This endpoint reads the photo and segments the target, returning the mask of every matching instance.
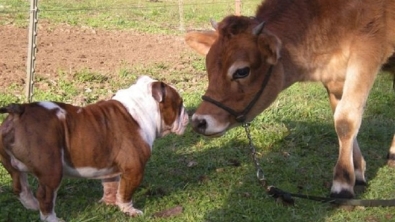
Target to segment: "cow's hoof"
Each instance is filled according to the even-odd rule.
[[[354,193],[357,194],[363,193],[366,189],[367,185],[368,185],[366,181],[362,181],[356,180],[354,188]]]
[[[354,193],[349,191],[350,190],[343,190],[339,192],[331,192],[330,196],[331,198],[346,199],[350,199],[354,198]]]

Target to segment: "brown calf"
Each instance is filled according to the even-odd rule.
[[[365,173],[365,161],[362,155],[356,138],[359,130],[366,100],[378,72],[390,57],[394,58],[395,38],[395,1],[391,0],[266,0],[258,8],[255,17],[235,16],[228,16],[219,23],[212,22],[215,31],[197,32],[188,32],[185,38],[188,45],[200,53],[206,55],[206,62],[209,84],[203,99],[192,118],[192,125],[196,132],[209,136],[219,136],[242,122],[250,121],[269,106],[276,98],[280,92],[296,82],[307,81],[321,81],[327,90],[334,117],[334,123],[339,141],[339,156],[334,169],[331,196],[349,198],[354,197],[354,184],[366,184]],[[389,156],[395,161],[395,137]],[[395,72],[394,67],[390,71]]]

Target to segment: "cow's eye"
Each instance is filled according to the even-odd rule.
[[[249,67],[246,67],[238,69],[234,72],[233,77],[234,81],[236,79],[244,78],[248,76],[250,72],[250,68]]]

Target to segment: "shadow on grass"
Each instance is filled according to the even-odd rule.
[[[337,138],[332,125],[308,122],[302,122],[284,121],[288,128],[293,129],[291,134],[272,145],[272,151],[259,160],[269,184],[293,193],[298,193],[325,197],[329,195],[332,177],[332,169],[336,162],[338,154]],[[295,198],[295,206],[291,207],[283,206],[270,197],[266,197],[263,188],[259,190],[251,186],[259,186],[256,181],[252,160],[240,160],[245,164],[249,164],[250,172],[239,179],[243,185],[232,190],[221,208],[211,212],[205,217],[205,221],[307,221],[331,221],[330,216],[336,213],[337,209],[330,205],[303,199]],[[358,139],[367,164],[366,176],[368,180],[379,180],[383,178],[376,178],[378,170],[386,166],[386,155],[394,133],[395,119],[389,120],[370,118],[366,118],[361,128]],[[372,218],[388,217],[391,210],[381,212],[382,215],[376,215]],[[357,193],[357,198],[366,199],[364,190]],[[378,199],[395,199],[395,195],[389,196],[385,194]],[[389,185],[391,193],[395,193],[395,188]],[[327,132],[327,134],[315,134],[316,131]],[[250,193],[247,199],[242,193]],[[375,191],[376,187],[368,187],[367,188]],[[257,192],[259,197],[253,198],[257,195],[250,192]],[[248,147],[247,142],[243,146]],[[250,208],[250,204],[256,207]],[[359,218],[351,221],[359,221]]]
[[[243,129],[235,129],[237,136],[223,139],[219,146],[215,141],[221,139],[208,139],[196,134],[189,128],[184,136],[168,136],[155,141],[152,157],[147,165],[144,181],[133,198],[136,207],[145,211],[147,215],[138,219],[133,217],[130,221],[144,221],[151,220],[154,213],[164,209],[180,205],[184,207],[184,214],[196,212],[206,212],[190,221],[325,221],[336,212],[330,205],[295,198],[297,204],[292,207],[284,207],[266,194],[264,189],[257,182],[254,165]],[[288,120],[282,120],[291,133],[276,141],[268,147],[256,147],[258,154],[258,160],[269,183],[287,191],[320,196],[328,196],[332,177],[332,169],[336,161],[338,153],[337,138],[332,125],[322,122],[307,122]],[[58,216],[68,221],[80,221],[85,218],[89,221],[129,221],[116,207],[104,206],[98,202],[102,194],[100,180],[65,179],[58,193],[56,209]],[[367,117],[363,122],[359,135],[359,142],[367,163],[367,179],[375,179],[378,170],[386,164],[385,157],[394,132],[394,119]],[[0,221],[39,221],[38,211],[27,211],[11,193],[10,187],[2,184],[0,192]],[[186,221],[185,217],[181,216],[162,220],[175,221]],[[261,134],[252,136],[255,141],[259,135],[266,136],[263,129]],[[200,151],[200,143],[206,143]],[[255,122],[252,127],[258,127],[259,123]],[[363,198],[365,193],[360,193],[359,197]],[[211,148],[205,146],[212,143]],[[1,175],[0,179],[9,175]]]

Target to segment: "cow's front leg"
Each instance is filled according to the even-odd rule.
[[[348,198],[354,198],[354,184],[366,184],[365,175],[365,160],[364,160],[356,140],[361,123],[365,105],[371,88],[379,68],[379,64],[369,63],[361,63],[361,61],[368,61],[365,55],[356,54],[351,54],[348,62],[346,72],[347,77],[344,83],[342,95],[334,111],[334,123],[339,142],[339,156],[336,164],[334,170],[333,182],[331,192],[331,197]]]
[[[348,139],[350,140],[346,142],[344,138],[342,142],[340,142],[339,153],[338,159],[334,169],[333,180],[331,191],[331,197],[348,198],[354,198],[354,191],[353,187],[355,183],[355,176],[353,158],[353,153],[352,144],[353,139]]]
[[[353,148],[353,160],[355,176],[355,186],[366,186],[367,184],[365,176],[366,164],[366,162],[363,157],[359,147],[358,143],[356,139],[354,139]]]
[[[339,154],[338,160],[334,170],[334,175],[332,187],[331,192],[331,197],[348,198],[354,198],[354,186],[365,186],[366,184],[365,172],[366,168],[366,163],[362,155],[356,139],[351,140],[351,146],[345,138],[339,139],[340,143]]]
[[[348,197],[353,196],[353,190],[352,185],[355,177],[355,185],[366,185],[366,181],[364,173],[366,168],[366,164],[359,147],[357,140],[353,138],[352,143],[352,148],[351,145],[343,145],[349,143],[350,139],[347,140],[344,136],[342,140],[339,137],[339,142],[340,146],[338,163],[335,168],[334,178],[334,182],[332,188],[332,196],[337,196]],[[333,113],[335,114],[338,105],[341,99],[343,94],[343,90],[344,82],[340,81],[332,81],[324,83],[324,85],[327,90],[330,103]],[[337,116],[338,120],[339,132],[344,132],[344,126],[342,130],[342,124],[340,121],[340,117],[344,114],[340,114],[344,108],[344,105],[338,112]],[[337,121],[335,117],[335,126]],[[351,176],[354,174],[356,176]],[[351,153],[351,149],[352,149],[352,154]],[[343,122],[343,126],[345,125]]]
[[[143,175],[142,173],[135,173],[131,170],[126,173],[123,173],[120,180],[119,187],[116,198],[116,204],[120,209],[123,212],[130,216],[137,216],[143,214],[143,212],[133,207],[132,196],[135,191],[138,187],[142,181]]]

